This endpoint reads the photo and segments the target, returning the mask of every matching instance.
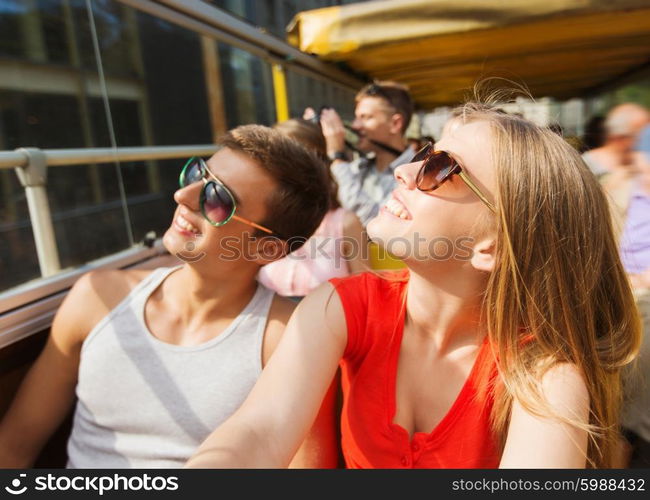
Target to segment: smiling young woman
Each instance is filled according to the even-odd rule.
[[[331,281],[307,296],[294,313],[279,347],[243,406],[208,438],[188,465],[192,466],[285,467],[307,431],[340,362],[344,395],[341,426],[343,451],[348,467],[431,467],[464,468],[609,467],[618,433],[621,368],[634,358],[640,343],[639,321],[630,287],[621,265],[604,194],[578,154],[555,133],[483,104],[468,104],[456,113],[457,117],[433,150],[394,170],[398,186],[389,202],[367,226],[369,237],[388,243],[398,238],[403,243],[390,249],[406,263],[409,271],[396,280],[368,273]],[[453,242],[462,239],[471,252],[443,259],[423,256],[440,237]]]

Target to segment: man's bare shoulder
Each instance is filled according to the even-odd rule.
[[[87,273],[80,278],[74,286],[70,293],[77,295],[82,295],[88,301],[103,305],[106,309],[110,310],[117,306],[142,280],[153,271],[147,270],[134,269],[132,270],[97,270]]]
[[[285,326],[298,304],[294,301],[282,296],[275,294],[269,313],[269,323],[273,322],[277,322]]]
[[[77,280],[66,297],[55,317],[52,330],[53,334],[63,333],[81,342],[97,323],[113,309],[152,271],[135,269],[136,270],[95,270],[87,273]]]
[[[264,366],[275,349],[281,338],[287,323],[296,307],[297,303],[285,297],[275,294],[269,312],[264,337],[262,358]]]
[[[347,340],[347,333],[345,317],[340,299],[331,283],[324,282],[311,292],[298,304],[288,299],[276,296],[273,303],[277,309],[277,313],[273,319],[270,313],[265,336],[264,345],[263,360],[268,359],[279,342],[290,319],[295,316],[291,321],[300,324],[300,328],[311,334],[315,329],[324,329],[341,338],[344,345]],[[272,304],[271,312],[275,308]]]

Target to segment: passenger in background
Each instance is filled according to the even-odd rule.
[[[563,126],[558,122],[551,122],[548,126],[548,128],[562,138],[577,151],[582,152],[582,143],[579,137],[572,135],[566,135]]]
[[[564,137],[564,132],[563,128],[559,122],[551,122],[548,126],[549,129],[561,137]]]
[[[299,249],[287,256],[262,267],[258,276],[259,281],[282,296],[303,297],[319,285],[332,278],[349,276],[349,274],[368,270],[368,243],[366,234],[355,214],[342,208],[338,202],[336,182],[330,174],[329,209],[322,222],[311,238]],[[326,168],[329,163],[326,152],[325,140],[318,125],[303,119],[291,119],[274,125],[275,129],[298,142],[311,151],[322,161],[323,165],[314,165],[314,168]]]
[[[410,161],[416,150],[408,146],[404,136],[413,114],[413,104],[407,88],[397,83],[387,81],[370,84],[361,89],[356,96],[355,119],[351,127],[359,134],[358,150],[374,154],[374,158],[358,158],[352,161],[346,153],[344,124],[335,110],[330,108],[322,109],[320,116],[320,122],[325,139],[328,157],[332,160],[331,170],[338,184],[338,197],[342,207],[355,213],[364,226],[377,214],[395,187],[394,172],[395,168]]]
[[[622,260],[634,288],[636,301],[642,320],[642,324],[645,335],[637,364],[628,371],[628,382],[622,423],[631,448],[628,466],[650,468],[650,338],[650,259],[650,125],[641,132],[636,147],[634,169],[631,168],[625,184],[621,183],[616,186],[617,190],[609,193],[616,205],[613,211],[616,215],[615,221],[622,226],[622,234],[620,243]],[[609,184],[605,184],[606,191]]]
[[[419,137],[408,137],[407,140],[408,147],[412,149],[413,151],[417,151],[421,149],[424,143],[423,144],[423,139]]]
[[[340,362],[344,400],[341,423],[343,451],[348,468],[571,468],[612,466],[620,419],[621,369],[634,358],[640,343],[638,317],[629,283],[620,260],[604,193],[575,150],[549,129],[481,104],[469,104],[458,113],[438,142],[419,152],[411,163],[395,168],[397,189],[367,229],[371,238],[405,242],[393,250],[407,265],[409,271],[389,277],[366,273],[325,283],[299,303],[274,356],[241,408],[209,437],[188,464],[197,467],[285,467],[309,430]],[[432,253],[431,246],[442,238],[463,245],[443,260]]]
[[[583,159],[595,175],[600,178],[604,175],[627,169],[632,163],[632,150],[640,130],[650,122],[650,114],[645,107],[633,103],[624,103],[613,108],[608,114],[604,123],[605,135],[605,143],[600,147],[588,151],[583,154]]]
[[[599,148],[605,144],[605,117],[601,115],[595,115],[590,118],[585,126],[584,133],[582,139],[582,147],[581,152],[585,152],[594,149]]]
[[[68,468],[172,468],[182,466],[211,431],[235,411],[248,394],[274,350],[295,304],[262,286],[255,279],[260,267],[296,249],[318,226],[328,207],[328,182],[325,170],[316,168],[314,156],[278,132],[266,127],[251,125],[234,129],[220,140],[221,149],[206,162],[196,157],[188,161],[180,174],[180,187],[173,197],[178,205],[163,241],[169,252],[185,261],[182,266],[151,271],[131,270],[93,271],[77,281],[56,314],[46,346],[27,375],[0,426],[0,467],[30,468],[44,443],[63,421],[77,398],[72,431],[68,444]],[[334,397],[325,400],[317,432],[309,436],[293,462],[300,467],[328,467],[337,465],[338,453],[335,446]]]

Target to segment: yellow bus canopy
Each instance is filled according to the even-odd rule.
[[[480,77],[499,76],[525,83],[535,97],[551,96],[561,99],[588,94],[650,67],[650,0],[381,0],[306,11],[297,14],[287,29],[289,42],[301,50],[326,60],[345,63],[352,69],[375,79],[395,80],[408,85],[418,106],[427,108],[460,102]]]

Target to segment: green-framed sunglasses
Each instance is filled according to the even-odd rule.
[[[208,168],[204,160],[197,157],[193,157],[188,160],[183,168],[179,177],[179,184],[181,188],[200,181],[204,183],[203,187],[200,193],[200,208],[203,215],[210,224],[217,227],[221,226],[233,219],[244,223],[269,234],[275,234],[275,232],[263,226],[235,214],[237,207],[235,198],[229,189]],[[210,176],[211,180],[205,178]]]

